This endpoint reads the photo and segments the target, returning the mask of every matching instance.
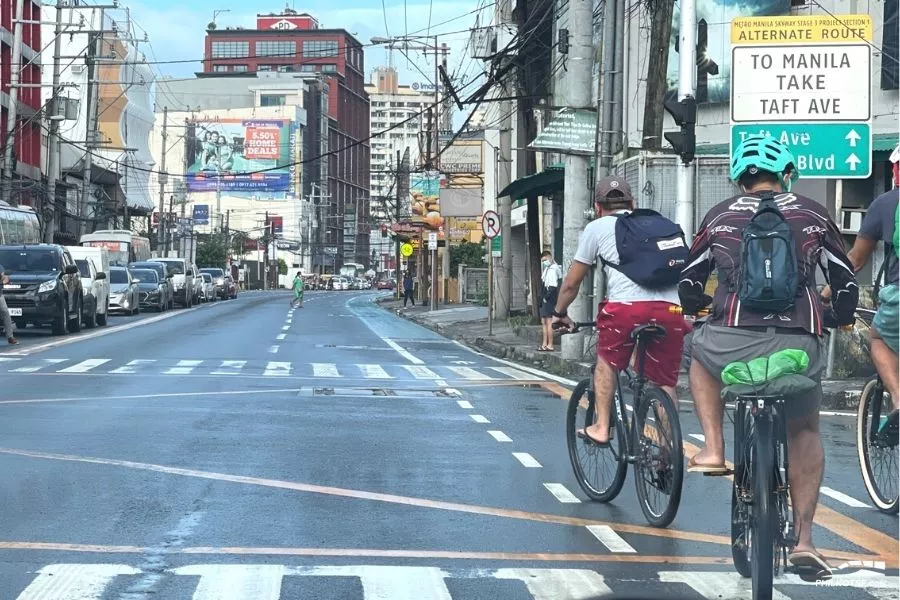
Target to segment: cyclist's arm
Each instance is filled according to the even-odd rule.
[[[827,229],[823,241],[823,253],[831,289],[831,302],[835,320],[840,325],[848,325],[853,323],[855,319],[854,315],[858,302],[859,290],[854,268],[844,249],[843,239],[834,222],[829,219]]]
[[[861,232],[857,235],[853,246],[848,253],[847,256],[852,266],[854,273],[858,273],[869,261],[877,246],[877,241],[863,236]]]
[[[692,244],[686,266],[682,273],[678,288],[680,300],[685,314],[695,314],[709,303],[709,297],[705,293],[706,284],[714,266],[711,250],[711,240],[708,229],[707,214]]]
[[[559,290],[555,310],[558,314],[563,314],[576,298],[580,289],[581,283],[590,272],[590,266],[577,260],[573,260]]]

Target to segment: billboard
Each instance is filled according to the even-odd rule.
[[[482,188],[479,187],[475,188],[448,188],[440,189],[439,193],[441,212],[441,216],[446,217],[478,217],[483,213]]]
[[[187,170],[187,192],[225,191],[230,192],[296,192],[297,170],[293,164],[296,159],[299,141],[293,121],[286,119],[225,119],[189,122],[185,135]]]
[[[446,186],[446,179],[438,172],[415,173],[410,175],[410,189],[412,222],[423,224],[429,229],[436,230],[443,226],[444,220],[440,212],[440,188]]]
[[[202,204],[198,204],[193,206],[193,219],[195,224],[202,225],[209,225],[209,205]]]
[[[701,69],[711,61],[718,65],[718,74],[707,73],[707,95],[704,100],[702,90],[698,87],[698,102],[725,103],[730,102],[731,52],[731,41],[730,32],[731,20],[736,17],[773,16],[789,15],[791,6],[789,0],[751,0],[741,3],[729,2],[725,0],[702,0],[696,3],[697,21],[705,20],[706,34],[706,44],[703,43],[702,28],[698,35],[698,65]],[[671,33],[667,72],[667,96],[675,95],[677,97],[679,57],[676,47],[679,35],[680,3],[675,3]]]

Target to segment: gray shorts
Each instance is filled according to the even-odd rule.
[[[766,357],[785,349],[800,349],[808,354],[810,361],[805,376],[820,383],[826,368],[826,350],[823,338],[804,332],[788,333],[771,328],[767,331],[750,330],[738,327],[728,327],[713,325],[705,325],[693,333],[692,346],[692,356],[715,378],[720,381],[723,369],[731,362],[740,361],[746,362],[761,357]],[[819,410],[822,400],[822,389],[820,385],[806,396],[788,399],[786,403],[788,418],[799,417]]]

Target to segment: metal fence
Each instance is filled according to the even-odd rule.
[[[468,302],[475,302],[482,298],[486,298],[488,291],[488,277],[486,268],[470,268],[466,267],[464,270],[464,286],[461,292],[463,301]]]

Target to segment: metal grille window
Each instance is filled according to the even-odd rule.
[[[299,71],[302,72],[314,72],[316,71],[316,67],[315,65],[307,64],[302,64],[304,65],[299,65]]]
[[[241,64],[243,65],[233,65],[233,69],[232,67],[233,72],[246,72],[248,71],[248,67],[249,66]]]
[[[260,57],[264,56],[275,57],[290,57],[296,54],[296,41],[258,41],[256,44],[256,56]]]
[[[337,72],[337,66],[334,64],[324,64],[322,65],[321,66],[321,71],[324,72]]]
[[[249,42],[212,42],[212,58],[243,58],[249,56]]]
[[[260,96],[260,106],[264,107],[271,106],[282,106],[286,104],[286,95],[280,95],[264,94]]]
[[[230,69],[228,69],[228,65],[224,65],[218,64],[213,66],[213,71],[216,72],[226,72]]]
[[[303,55],[310,58],[321,57],[329,57],[338,55],[338,41],[322,40],[308,40],[303,42]]]

